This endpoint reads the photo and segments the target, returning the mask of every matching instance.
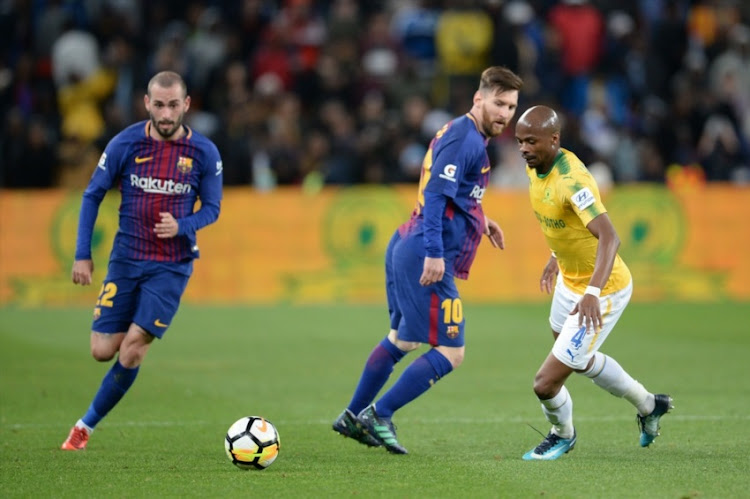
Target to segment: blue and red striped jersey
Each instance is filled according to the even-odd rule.
[[[416,206],[409,221],[398,228],[402,237],[424,237],[425,256],[445,258],[446,271],[461,279],[467,278],[485,228],[485,220],[481,202],[489,181],[490,163],[486,150],[487,140],[478,130],[476,122],[469,113],[447,123],[433,138],[423,161]]]
[[[76,259],[91,259],[91,235],[99,204],[108,190],[118,185],[121,192],[121,204],[119,210],[119,228],[114,241],[111,257],[168,262],[187,262],[199,256],[195,231],[213,222],[218,218],[222,196],[223,167],[218,149],[209,139],[186,126],[186,135],[177,140],[159,141],[149,136],[150,120],[130,125],[111,140],[102,155],[85,192],[79,225]],[[161,220],[159,212],[169,212],[179,222],[178,236],[166,239],[156,237],[153,226]],[[200,209],[194,213],[197,199],[200,199]]]

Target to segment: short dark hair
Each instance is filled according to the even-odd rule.
[[[177,84],[181,87],[185,96],[187,96],[187,87],[185,81],[178,73],[170,71],[162,71],[153,76],[149,82],[147,90],[150,97],[150,91],[153,85],[157,84],[162,87],[167,88]]]
[[[484,70],[481,75],[479,89],[480,91],[493,90],[503,92],[511,90],[515,90],[520,91],[523,85],[523,81],[519,76],[509,69],[503,66],[493,66]]]

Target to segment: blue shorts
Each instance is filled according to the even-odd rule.
[[[386,253],[386,290],[392,328],[397,330],[399,340],[425,343],[435,346],[464,347],[464,332],[465,322],[462,303],[453,276],[447,272],[441,281],[426,287],[419,284],[419,280],[423,271],[424,258],[423,239],[421,235],[411,236],[401,239],[397,232],[392,238]]]
[[[117,260],[109,263],[108,272],[101,289],[94,312],[92,331],[103,333],[112,333],[127,332],[131,323],[135,323],[154,336],[162,338],[178,309],[181,297],[189,280],[192,264],[153,262],[155,261]]]

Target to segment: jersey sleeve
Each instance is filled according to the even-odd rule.
[[[127,158],[125,158],[126,145],[115,136],[107,145],[99,160],[90,180],[88,188],[103,188],[105,191],[111,189],[116,183],[120,176],[123,165]]]
[[[424,190],[441,193],[452,199],[456,196],[461,180],[465,175],[467,169],[475,163],[476,149],[469,135],[460,136],[452,132],[451,128],[447,134],[434,146],[433,155],[432,175]]]
[[[75,260],[91,259],[91,242],[93,231],[98,214],[99,207],[108,190],[114,186],[122,168],[124,147],[116,136],[110,142],[105,149],[98,162],[87,187],[83,194],[78,227],[75,256]]]
[[[606,209],[602,203],[598,187],[594,178],[583,166],[581,170],[571,175],[566,175],[563,179],[564,186],[563,190],[566,200],[570,205],[585,227],[595,218],[599,215],[606,212]]]
[[[198,192],[201,203],[200,209],[191,215],[178,220],[178,235],[193,235],[200,229],[216,221],[219,215],[222,196],[223,176],[223,164],[218,150],[214,144],[209,142],[205,150],[204,168],[202,170]]]

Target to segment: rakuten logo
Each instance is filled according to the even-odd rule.
[[[470,197],[476,198],[478,202],[481,203],[481,202],[486,190],[486,188],[482,188],[478,185],[475,185],[470,193]]]
[[[192,189],[190,184],[186,183],[180,183],[170,179],[169,180],[157,179],[150,177],[142,177],[132,174],[130,176],[131,186],[140,188],[145,192],[171,195],[189,193]]]

